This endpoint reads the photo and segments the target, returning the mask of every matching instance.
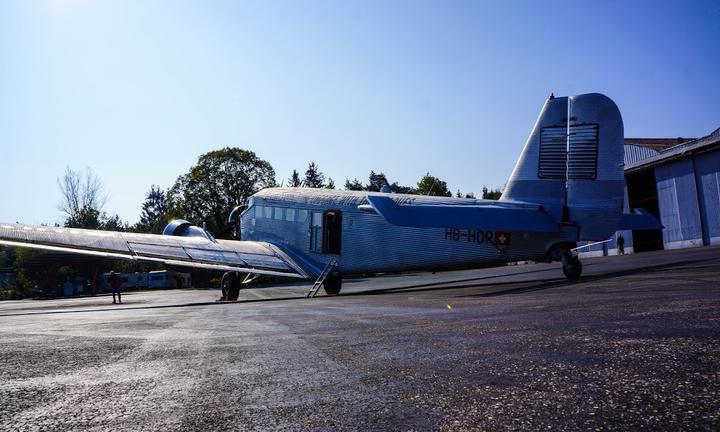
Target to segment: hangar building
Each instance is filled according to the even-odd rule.
[[[620,231],[608,242],[591,246],[581,250],[581,256],[613,255],[617,253],[616,239],[620,233],[625,240],[625,253],[703,246],[720,243],[720,128],[705,137],[694,139],[635,139],[625,138],[625,212],[632,208],[643,208],[657,217],[664,226],[664,230],[646,231]]]

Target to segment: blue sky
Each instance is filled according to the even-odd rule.
[[[167,188],[205,152],[231,145],[252,150],[275,166],[278,182],[288,178],[293,168],[303,171],[311,159],[340,186],[349,177],[366,181],[370,169],[384,172],[390,180],[413,185],[428,171],[447,181],[452,190],[475,191],[504,184],[548,93],[563,95],[602,91],[616,101],[624,117],[626,136],[672,137],[705,135],[720,125],[720,1],[664,2],[576,1],[572,2],[388,1],[157,1],[7,0],[0,2],[0,221],[29,223],[60,222],[64,219],[56,207],[60,195],[56,180],[68,166],[77,169],[92,168],[103,181],[110,198],[104,209],[133,224],[139,219],[140,206],[151,183]]]

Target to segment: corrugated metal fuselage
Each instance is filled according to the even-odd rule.
[[[445,270],[473,268],[510,261],[544,259],[550,246],[574,237],[571,232],[564,236],[560,233],[498,232],[486,229],[480,224],[476,229],[432,228],[411,228],[392,225],[366,205],[368,192],[336,191],[287,188],[264,190],[254,196],[249,207],[242,215],[241,224],[242,239],[268,242],[279,246],[314,273],[319,273],[325,263],[333,258],[337,260],[339,272],[350,274],[420,270]],[[463,199],[392,195],[398,199],[421,200],[438,203],[468,204],[471,200]],[[327,212],[333,213],[332,218],[339,218],[339,232],[329,241]]]

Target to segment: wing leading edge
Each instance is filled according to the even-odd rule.
[[[478,228],[507,231],[550,232],[560,232],[560,226],[539,206],[511,206],[498,204],[480,205],[432,205],[398,204],[391,197],[375,196],[369,195],[367,198],[373,208],[391,224],[399,226],[424,228],[428,227],[469,229]]]
[[[102,257],[148,261],[180,266],[268,275],[283,276],[297,278],[308,278],[309,274],[296,262],[275,245],[263,242],[245,241],[212,240],[201,237],[187,237],[79,229],[23,225],[19,224],[0,224],[0,245],[32,248],[51,251],[75,253]]]

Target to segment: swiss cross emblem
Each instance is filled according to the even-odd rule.
[[[495,234],[495,244],[499,246],[509,246],[511,242],[511,233],[509,232],[504,232],[496,231]]]

